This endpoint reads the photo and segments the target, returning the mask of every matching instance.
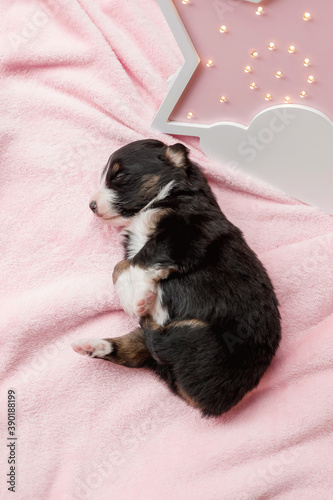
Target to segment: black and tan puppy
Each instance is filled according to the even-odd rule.
[[[280,318],[277,300],[270,280],[262,264],[244,240],[241,232],[223,214],[202,172],[189,158],[187,148],[181,144],[170,146],[155,140],[144,140],[128,144],[112,154],[103,172],[100,187],[93,197],[90,206],[94,213],[111,224],[124,226],[126,259],[115,267],[113,278],[124,311],[139,318],[140,327],[121,337],[103,339],[83,339],[73,345],[74,351],[130,367],[141,367],[151,369],[168,384],[171,390],[207,416],[218,416],[232,408],[247,392],[256,387],[272,360],[280,341]]]

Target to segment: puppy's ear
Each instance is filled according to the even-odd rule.
[[[178,143],[171,146],[168,146],[165,154],[167,159],[175,166],[180,168],[184,168],[187,166],[188,162],[188,158],[189,150],[183,144],[179,143]]]

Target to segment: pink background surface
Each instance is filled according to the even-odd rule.
[[[192,0],[184,6],[181,0],[175,0],[174,4],[200,57],[201,62],[171,115],[170,120],[183,122],[191,110],[194,114],[191,123],[209,124],[219,121],[233,121],[248,125],[257,113],[268,107],[283,103],[286,96],[291,96],[291,102],[316,108],[333,119],[333,97],[331,53],[333,43],[332,36],[333,4],[331,0],[269,0],[254,4],[240,0],[227,2],[220,1],[208,2]],[[310,12],[312,17],[310,21],[303,21],[304,12]],[[315,76],[317,82],[310,84],[306,81],[309,75]],[[228,98],[228,103],[221,104],[219,99],[222,94]],[[265,9],[262,15],[256,15],[257,6],[261,6]],[[229,31],[223,34],[218,30],[223,23]],[[284,77],[277,80],[275,75],[278,70],[283,71]],[[294,45],[297,49],[292,55],[287,51],[290,45]],[[250,56],[252,50],[257,50],[260,56],[255,59]],[[309,67],[305,67],[303,62],[306,57],[313,63]],[[205,65],[208,59],[214,60],[214,66],[209,68]],[[276,43],[276,50],[267,50],[270,42]],[[265,96],[268,92],[273,96],[270,102],[265,101]],[[252,68],[252,73],[245,73],[244,69],[249,64]],[[254,81],[258,87],[252,91],[249,86]],[[304,89],[308,95],[302,99],[299,94]]]
[[[0,89],[1,193],[0,258],[0,500],[271,500],[333,500],[332,478],[333,387],[333,218],[282,193],[232,167],[212,162],[203,155],[195,138],[181,138],[191,150],[191,158],[202,166],[225,215],[244,232],[245,238],[263,262],[272,278],[281,306],[283,337],[276,357],[261,382],[239,405],[220,418],[208,420],[173,394],[153,374],[79,356],[70,346],[78,338],[119,336],[138,325],[122,311],[112,281],[113,266],[124,256],[119,231],[102,223],[89,210],[88,203],[110,153],[130,141],[153,137],[172,144],[180,139],[151,131],[150,125],[167,91],[166,79],[181,65],[180,52],[155,0],[112,1],[108,0],[49,0],[36,4],[34,0],[1,0],[0,9],[1,84]],[[7,491],[7,389],[17,390],[18,473],[17,493]],[[44,15],[44,23],[25,36],[27,24]],[[22,36],[19,45],[11,43],[11,32]]]

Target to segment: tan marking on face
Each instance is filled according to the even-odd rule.
[[[119,171],[120,167],[119,163],[116,162],[112,165],[111,170],[112,174],[116,174]]]
[[[158,184],[160,177],[157,175],[144,175],[143,178],[143,183],[141,187],[139,192],[139,196],[143,196],[144,198],[149,197],[154,197],[156,194],[158,190]]]
[[[113,271],[112,280],[113,278],[113,284],[117,284],[116,283],[120,275],[130,267],[130,262],[126,260],[122,260],[116,265]]]

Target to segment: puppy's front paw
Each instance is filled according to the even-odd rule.
[[[109,341],[101,339],[93,338],[87,339],[81,339],[71,345],[74,351],[82,355],[88,355],[92,357],[98,357],[102,358],[106,356],[112,352],[112,345]]]
[[[139,317],[144,316],[148,314],[156,299],[156,292],[151,290],[145,289],[142,290],[135,293],[134,302],[134,314]]]

